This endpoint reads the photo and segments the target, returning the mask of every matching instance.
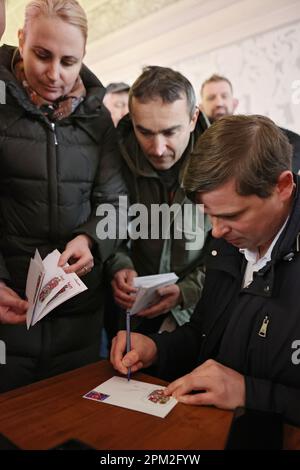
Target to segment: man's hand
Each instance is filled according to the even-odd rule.
[[[92,240],[89,236],[85,235],[78,235],[66,245],[64,252],[61,255],[57,266],[63,267],[66,273],[76,272],[77,275],[82,277],[86,274],[91,271],[94,265],[93,256],[90,250],[92,246]],[[65,266],[67,262],[71,266]]]
[[[216,361],[209,359],[190,373],[178,379],[170,384],[164,392],[168,395],[173,395],[180,403],[195,405],[213,405],[219,408],[226,409],[234,409],[237,407],[245,405],[245,383],[244,376],[234,370],[224,366]],[[203,393],[188,394],[193,391],[200,391]]]
[[[26,322],[26,312],[28,308],[28,302],[20,298],[16,292],[11,289],[1,282],[0,285],[0,323],[7,324],[20,324]]]
[[[113,290],[114,298],[116,303],[124,309],[126,310],[131,308],[133,304],[136,297],[134,294],[136,293],[137,289],[133,287],[133,279],[137,276],[137,272],[132,269],[123,269],[116,272],[113,279],[111,283]]]
[[[110,354],[110,360],[114,368],[123,374],[127,374],[128,368],[131,367],[131,372],[135,372],[142,368],[148,367],[155,362],[157,355],[157,347],[153,340],[148,337],[138,333],[131,333],[131,351],[124,355],[126,348],[126,331],[119,331],[116,337],[113,338],[111,351]]]
[[[178,305],[182,302],[182,298],[180,289],[177,283],[169,286],[163,287],[157,289],[157,293],[162,297],[159,302],[146,309],[139,312],[136,316],[146,317],[150,319],[158,316],[168,312],[173,308]]]

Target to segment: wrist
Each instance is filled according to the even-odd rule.
[[[91,237],[85,234],[81,234],[77,236],[80,237],[86,241],[89,248],[91,251],[94,242]]]

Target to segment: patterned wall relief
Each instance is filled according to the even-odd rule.
[[[296,22],[284,27],[251,37],[241,41],[196,57],[172,64],[173,67],[179,69],[189,77],[198,93],[201,83],[213,73],[218,73],[226,76],[232,81],[235,95],[240,101],[237,112],[249,114],[255,113],[269,116],[280,125],[300,133],[300,23]]]

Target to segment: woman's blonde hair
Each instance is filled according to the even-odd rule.
[[[32,0],[26,5],[25,10],[24,30],[25,34],[29,23],[31,20],[40,16],[51,17],[57,17],[69,24],[79,28],[83,35],[85,43],[86,43],[88,32],[88,26],[86,14],[84,10],[76,0]]]

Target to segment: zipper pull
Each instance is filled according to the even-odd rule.
[[[263,321],[258,334],[260,337],[264,337],[264,339],[267,335],[267,330],[269,322],[270,321],[268,315],[264,317]]]
[[[59,145],[58,144],[55,128],[55,123],[51,123],[51,126],[53,131],[54,137],[54,141],[55,145]]]

